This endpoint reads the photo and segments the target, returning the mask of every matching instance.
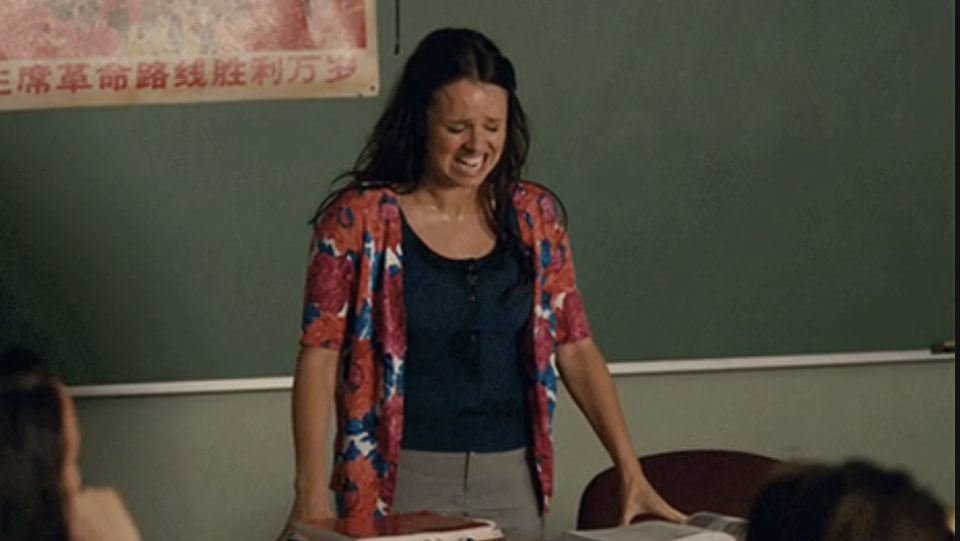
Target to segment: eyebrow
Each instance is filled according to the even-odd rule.
[[[468,124],[472,122],[472,119],[460,118],[449,118],[444,121],[452,124]],[[504,121],[502,118],[492,117],[485,117],[484,123],[501,123]]]

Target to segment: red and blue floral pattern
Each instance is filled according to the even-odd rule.
[[[330,484],[346,517],[388,515],[393,498],[402,437],[404,388],[403,377],[406,352],[406,332],[403,300],[402,229],[399,202],[394,192],[387,188],[344,192],[318,220],[312,241],[303,317],[302,345],[338,349],[341,353],[341,375],[337,390],[337,433],[334,444],[334,470]],[[520,183],[512,199],[517,212],[521,237],[535,265],[534,308],[531,318],[530,366],[535,382],[531,394],[534,464],[546,511],[553,491],[552,421],[556,403],[556,346],[588,338],[591,334],[577,286],[568,238],[556,212],[556,203],[546,191],[534,184]]]

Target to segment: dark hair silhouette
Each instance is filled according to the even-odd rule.
[[[0,538],[4,541],[68,541],[69,537],[64,505],[63,481],[64,453],[63,407],[61,393],[54,379],[36,356],[24,350],[13,349],[0,356]]]
[[[863,460],[852,460],[838,466],[810,466],[777,478],[762,490],[754,504],[750,515],[747,541],[945,541],[955,539],[947,525],[945,508],[928,493],[918,488],[907,474],[883,469]]]

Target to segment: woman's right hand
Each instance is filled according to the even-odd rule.
[[[294,533],[294,526],[298,523],[328,519],[335,517],[330,510],[329,499],[326,495],[316,496],[317,497],[303,496],[299,496],[296,498],[285,525],[276,541],[288,541],[289,537]]]
[[[286,524],[277,541],[286,541],[296,523],[330,518],[334,516],[330,509],[330,493],[327,480],[329,448],[328,438],[339,367],[339,352],[331,349],[304,346],[301,351],[296,364],[292,396],[292,408],[296,470],[294,485],[295,500]]]
[[[140,541],[140,536],[130,515],[117,492],[113,488],[95,487],[87,487],[67,495],[71,539],[78,541]]]

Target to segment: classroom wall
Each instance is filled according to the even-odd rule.
[[[860,318],[841,318],[827,309],[834,297],[817,289],[790,288],[777,272],[758,285],[740,270],[750,259],[726,256],[724,239],[707,246],[733,268],[715,273],[692,243],[670,243],[670,235],[690,235],[689,223],[709,235],[743,211],[716,203],[721,198],[749,201],[764,194],[786,204],[754,206],[763,216],[809,205],[814,237],[832,239],[847,213],[823,214],[846,201],[832,192],[860,178],[853,202],[872,201],[893,213],[866,213],[870,227],[890,227],[889,216],[906,216],[928,196],[927,183],[954,177],[953,84],[954,4],[932,1],[793,3],[808,16],[794,20],[785,5],[770,2],[580,1],[477,1],[407,2],[403,29],[408,41],[437,26],[463,24],[490,30],[513,55],[525,79],[524,95],[538,131],[532,175],[559,189],[572,211],[580,274],[598,336],[613,360],[635,359],[651,339],[709,349],[708,335],[786,345],[758,329],[766,314],[745,310],[757,297],[737,294],[732,278],[757,294],[784,293],[781,308],[843,337]],[[74,360],[99,381],[120,381],[105,360],[116,360],[126,372],[162,369],[186,378],[200,362],[219,365],[292,364],[307,234],[305,220],[331,175],[350,164],[379,99],[74,110],[0,115],[0,197],[15,193],[30,204],[2,205],[0,230],[0,321],[30,344],[49,344],[51,357]],[[688,448],[736,448],[785,457],[832,459],[861,454],[907,468],[949,503],[955,503],[955,364],[938,363],[621,377],[616,380],[639,453]],[[148,541],[269,540],[278,531],[291,501],[293,470],[287,391],[183,396],[80,399],[86,481],[119,486]],[[547,523],[548,536],[572,526],[580,490],[609,461],[564,393],[558,408],[556,498]],[[777,129],[838,104],[849,107],[829,125],[835,135],[900,122],[910,129],[907,150],[930,158],[893,164],[910,179],[909,190],[878,197],[872,173],[901,149],[896,138],[835,147],[807,122],[799,132]],[[953,266],[933,264],[952,259],[953,241],[891,235],[912,257],[876,265],[877,273],[853,274],[841,293],[887,284],[906,299],[954,299],[953,291],[925,298],[897,276],[923,264],[952,277]],[[646,243],[641,265],[589,269],[617,239],[613,224],[634,223],[657,242]],[[644,280],[645,291],[624,291],[620,285],[639,271],[670,275],[663,256],[689,249],[695,279],[671,281],[690,303],[681,303],[661,281]],[[595,171],[614,181],[637,179],[646,206],[606,209]],[[731,296],[731,306],[755,318],[742,327],[702,309],[698,290]],[[606,299],[628,302],[634,294],[661,317],[651,322],[616,309],[597,310]],[[798,258],[797,274],[812,282],[835,269],[828,257]],[[841,93],[801,84],[825,58]],[[748,159],[759,145],[779,164],[794,164],[787,177],[765,173],[766,162]],[[393,2],[381,2],[380,32],[384,43],[392,43]],[[884,96],[894,104],[919,102],[917,115],[883,115]],[[697,342],[671,330],[670,320],[692,325],[705,317]],[[401,58],[383,52],[384,82],[392,81]],[[823,175],[822,148],[848,175]],[[780,92],[743,91],[740,81],[765,82]],[[191,296],[186,282],[212,287],[216,297]],[[29,310],[13,313],[13,291],[30,299]],[[768,79],[742,78],[740,70],[759,64]],[[705,183],[692,199],[677,187],[699,179]],[[772,235],[771,253],[800,257]],[[585,95],[606,106],[599,114],[585,114]],[[140,283],[138,270],[163,271],[154,282]],[[745,167],[761,184],[733,182]],[[791,338],[807,348],[805,329],[791,328]],[[622,66],[623,77],[608,79],[592,76]],[[613,157],[625,172],[591,164]],[[708,166],[729,176],[724,183],[700,171]],[[893,316],[928,317],[927,311],[895,310]],[[607,54],[600,58],[576,43],[595,44]],[[747,219],[744,234],[766,231]],[[728,63],[751,50],[750,64]],[[955,184],[938,205],[953,204]],[[878,341],[895,335],[868,330]],[[158,317],[163,305],[177,318]],[[222,275],[231,265],[244,273]]]
[[[955,362],[946,362],[671,375],[617,376],[616,381],[636,448],[640,454],[687,448],[733,448],[783,457],[833,460],[857,454],[907,469],[949,504],[955,503]],[[134,398],[80,399],[78,407],[85,439],[82,460],[86,482],[115,484],[122,491],[147,541],[270,540],[286,515],[292,494],[293,460],[288,406],[289,392],[270,392]],[[560,399],[556,429],[557,469],[555,505],[547,520],[548,539],[574,525],[579,494],[592,475],[609,465],[609,460],[565,392]]]
[[[9,338],[38,349],[70,384],[176,381],[289,375],[289,360],[295,353],[310,230],[306,223],[334,177],[352,163],[407,55],[425,33],[448,24],[473,26],[495,38],[516,63],[522,100],[534,127],[528,176],[556,189],[570,212],[570,234],[581,288],[593,330],[609,361],[915,349],[954,335],[955,57],[955,3],[941,0],[841,0],[825,2],[666,0],[420,0],[400,3],[401,52],[393,54],[395,2],[378,2],[383,92],[375,98],[274,101],[50,110],[0,114],[0,346]]]

